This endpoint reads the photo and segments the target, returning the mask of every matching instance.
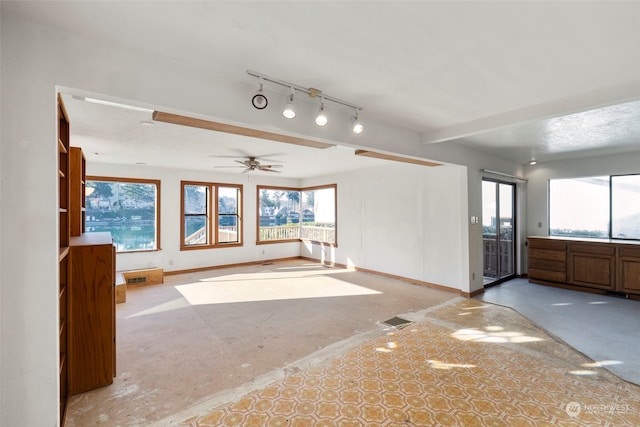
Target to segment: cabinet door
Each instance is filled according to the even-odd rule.
[[[636,294],[640,294],[640,248],[629,248],[621,247],[619,250],[619,254],[617,266],[617,290],[628,293]]]
[[[615,247],[605,244],[595,244],[571,243],[569,246],[569,279],[571,284],[607,290],[615,290]]]

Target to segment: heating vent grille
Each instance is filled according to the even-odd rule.
[[[127,284],[145,283],[147,280],[146,276],[141,276],[139,277],[131,277],[126,280]]]

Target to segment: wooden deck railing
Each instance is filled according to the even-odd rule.
[[[218,241],[222,243],[229,242],[238,242],[238,234],[236,226],[228,226],[224,227],[218,227]],[[206,227],[202,227],[202,228],[193,233],[185,238],[185,246],[193,245],[206,244],[207,238]]]

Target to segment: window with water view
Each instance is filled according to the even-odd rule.
[[[153,250],[159,249],[158,232],[159,228],[158,219],[160,181],[152,180],[94,177],[88,177],[86,184],[86,233],[106,231],[111,233],[117,252],[123,252]]]

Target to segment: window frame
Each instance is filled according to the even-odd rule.
[[[305,242],[323,246],[334,247],[338,247],[338,208],[337,183],[329,184],[305,187],[288,187],[260,185],[256,186],[256,245],[260,245],[280,243],[301,242]],[[287,192],[296,191],[300,193],[299,212],[300,218],[299,223],[300,231],[302,231],[303,224],[302,219],[302,194],[306,191],[320,190],[324,189],[334,189],[334,229],[335,243],[306,239],[302,237],[291,239],[269,240],[260,240],[260,199],[262,190],[286,191]]]
[[[85,182],[94,181],[112,183],[144,184],[150,184],[155,185],[156,189],[155,208],[155,249],[121,250],[116,250],[116,253],[129,253],[156,252],[162,250],[161,241],[161,181],[159,180],[143,178],[108,177],[104,176],[85,176]]]
[[[180,185],[180,251],[222,248],[237,247],[241,247],[244,245],[243,208],[243,184],[237,184],[196,181],[181,180]],[[207,244],[191,245],[185,244],[185,210],[185,186],[200,186],[207,187],[207,208],[205,213],[207,230]],[[238,241],[234,242],[219,242],[219,219],[220,215],[218,206],[219,202],[219,188],[233,188],[238,191],[236,220]],[[232,214],[221,214],[224,215],[234,215]]]
[[[640,176],[640,173],[630,173],[628,174],[622,174],[600,175],[586,176],[563,178],[553,178],[548,180],[547,193],[548,217],[548,236],[587,239],[605,239],[623,241],[640,241],[640,238],[630,237],[613,237],[613,221],[614,217],[613,208],[613,178],[623,176]],[[552,234],[551,223],[551,182],[555,180],[574,180],[596,177],[600,177],[598,176],[607,177],[609,181],[608,190],[608,201],[609,205],[607,210],[608,214],[608,228],[606,237],[591,237],[577,236]]]

